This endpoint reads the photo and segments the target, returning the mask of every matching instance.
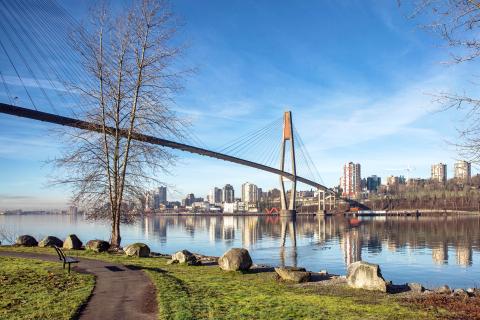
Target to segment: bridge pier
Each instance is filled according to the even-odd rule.
[[[296,173],[295,152],[295,148],[293,131],[292,116],[290,111],[286,111],[284,114],[283,128],[281,145],[280,162],[280,169],[282,172],[285,171],[285,167],[286,145],[288,141],[290,144],[290,150],[292,177],[291,181],[292,183],[292,187],[290,191],[290,199],[287,203],[287,193],[285,188],[284,177],[280,175],[281,207],[280,216],[287,217],[296,217],[296,186],[297,180]]]

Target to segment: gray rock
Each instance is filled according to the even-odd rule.
[[[168,260],[166,264],[169,265],[178,263],[178,260],[176,260],[170,259],[172,260]]]
[[[311,274],[310,272],[307,272],[305,268],[289,267],[277,267],[276,269],[275,267],[275,272],[279,275],[282,280],[291,281],[296,283],[307,282],[310,280]]]
[[[448,285],[444,285],[444,286],[437,288],[433,290],[435,293],[444,294],[451,294],[452,292],[452,291],[449,287]]]
[[[417,283],[408,283],[408,286],[412,292],[417,293],[422,293],[425,289],[421,284]]]
[[[453,295],[457,297],[465,298],[469,298],[469,294],[463,289],[456,289],[453,291]]]
[[[249,269],[252,265],[252,260],[249,254],[248,250],[241,248],[232,248],[225,253],[218,259],[218,263],[221,269],[228,271],[245,271]]]
[[[66,249],[70,249],[77,250],[81,249],[83,244],[81,240],[74,234],[72,234],[68,236],[67,237],[63,243],[63,248]]]
[[[359,261],[349,265],[347,271],[347,283],[350,287],[364,289],[368,290],[386,292],[387,290],[387,283],[382,276],[381,271],[379,265],[368,263],[363,261]]]
[[[85,246],[86,250],[89,250],[97,252],[104,252],[109,250],[110,246],[109,242],[103,240],[99,240],[97,239],[95,240],[89,240],[86,244]]]
[[[471,297],[478,296],[480,292],[478,289],[474,288],[468,288],[466,291]]]
[[[150,249],[146,244],[140,243],[135,243],[124,247],[124,251],[127,256],[147,257],[149,257],[150,253]]]
[[[178,263],[192,265],[196,265],[198,264],[196,256],[187,250],[181,250],[183,251],[179,251],[172,255],[172,261],[177,261]]]
[[[53,246],[62,247],[63,245],[63,241],[58,238],[54,236],[47,236],[39,242],[38,246],[41,247],[55,247]]]
[[[37,240],[33,237],[29,235],[20,235],[16,240],[16,245],[21,246],[25,246],[29,247],[33,246],[37,246],[38,244]]]

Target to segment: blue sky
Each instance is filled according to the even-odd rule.
[[[458,66],[441,64],[448,59],[448,54],[435,37],[418,28],[416,22],[406,19],[407,8],[399,8],[396,1],[208,1],[178,0],[173,3],[174,10],[184,23],[179,40],[190,43],[182,62],[199,69],[185,84],[185,90],[176,97],[175,111],[192,121],[194,133],[209,146],[219,146],[250,130],[261,127],[282,115],[283,110],[292,110],[295,123],[326,185],[337,186],[343,163],[353,161],[362,164],[362,176],[376,174],[382,176],[406,174],[403,168],[414,167],[411,177],[428,177],[431,163],[446,162],[449,167],[449,177],[453,175],[453,162],[460,157],[448,142],[457,139],[455,128],[461,126],[461,115],[456,112],[435,112],[439,107],[432,102],[432,94],[442,91],[471,90],[470,75],[477,69],[475,64]],[[0,115],[0,209],[16,207],[31,208],[65,207],[70,193],[65,188],[48,188],[48,178],[53,169],[43,162],[58,155],[60,149],[47,125]],[[169,199],[178,199],[191,192],[204,197],[212,187],[233,184],[239,196],[241,182],[251,181],[266,189],[277,187],[278,177],[252,169],[198,156],[179,153],[180,161],[170,174],[160,177],[169,187]],[[88,8],[85,4],[69,0],[61,3],[80,21]]]

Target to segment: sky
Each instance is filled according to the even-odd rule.
[[[177,0],[171,3],[174,11],[183,23],[178,36],[178,42],[189,43],[181,62],[196,69],[195,73],[186,80],[183,91],[176,95],[173,107],[179,115],[191,121],[193,131],[205,144],[214,148],[256,128],[260,128],[281,116],[284,111],[291,110],[294,122],[325,185],[331,187],[338,185],[343,164],[350,161],[362,164],[362,178],[374,174],[384,178],[390,175],[405,175],[411,177],[429,177],[431,164],[441,162],[447,163],[449,177],[453,176],[453,163],[461,157],[451,143],[458,140],[457,128],[462,126],[463,115],[455,110],[441,112],[432,95],[442,91],[455,92],[472,89],[471,76],[477,68],[476,64],[460,65],[446,64],[448,53],[436,36],[418,27],[418,22],[407,18],[407,8],[398,7],[397,1],[212,1]],[[69,203],[70,191],[66,186],[51,186],[49,182],[54,170],[47,162],[60,154],[61,148],[49,125],[0,114],[0,209],[24,208],[31,209],[64,208]],[[241,184],[248,181],[266,190],[278,186],[278,177],[272,174],[214,159],[178,152],[178,164],[170,169],[170,173],[157,177],[169,187],[168,200],[177,200],[192,192],[203,197],[215,186],[221,187],[228,183],[233,185],[239,197]],[[86,18],[88,3],[68,0],[61,3],[78,21]],[[9,62],[4,59],[0,59],[0,68]],[[5,74],[10,80],[15,74]]]

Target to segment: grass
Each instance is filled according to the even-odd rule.
[[[159,319],[333,319],[437,319],[441,314],[437,312],[418,309],[414,304],[407,305],[390,295],[340,287],[334,290],[315,286],[301,287],[278,282],[272,272],[251,273],[225,272],[214,266],[202,266],[192,267],[181,265],[166,265],[166,258],[131,258],[121,255],[101,254],[82,251],[71,251],[67,254],[93,258],[135,266],[144,269],[156,285]],[[44,253],[53,253],[52,249],[36,248],[16,248],[0,247],[0,251],[9,250]]]
[[[94,276],[72,272],[69,276],[58,263],[54,263],[31,259],[0,257],[0,319],[7,320],[12,319],[72,319],[81,305],[85,303],[94,287]]]

